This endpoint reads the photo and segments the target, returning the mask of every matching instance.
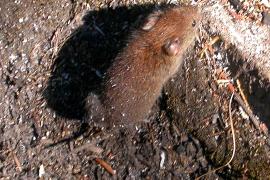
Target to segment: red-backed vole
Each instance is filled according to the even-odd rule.
[[[126,46],[118,55],[105,75],[104,90],[101,99],[107,113],[106,121],[111,125],[129,125],[142,120],[146,119],[154,103],[161,93],[162,88],[165,82],[176,73],[183,60],[182,57],[184,53],[190,45],[195,40],[195,34],[194,21],[199,20],[199,13],[195,7],[174,7],[159,11],[155,11],[147,17],[144,23],[140,29],[133,32]]]

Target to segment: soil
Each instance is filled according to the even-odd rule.
[[[270,139],[267,131],[270,126],[270,92],[269,83],[260,79],[256,70],[245,63],[238,54],[235,47],[229,46],[221,40],[214,44],[211,51],[200,59],[200,51],[215,34],[207,31],[207,26],[203,27],[200,36],[195,45],[187,52],[184,64],[177,74],[164,86],[162,94],[154,106],[148,121],[137,125],[134,129],[118,128],[107,131],[102,128],[103,115],[101,111],[98,98],[101,91],[102,77],[119,51],[123,48],[130,32],[139,26],[141,21],[152,9],[166,4],[128,1],[56,0],[23,1],[17,0],[13,1],[4,0],[0,1],[0,50],[1,56],[0,69],[1,77],[0,96],[2,100],[0,107],[0,179],[47,179],[51,178],[66,179],[192,179],[223,165],[231,158],[233,145],[229,114],[229,103],[231,95],[225,84],[217,83],[219,79],[215,74],[222,69],[233,79],[239,79],[251,110],[260,120],[260,129],[255,128],[236,100],[232,101],[232,114],[236,137],[236,153],[230,165],[205,176],[206,179],[233,179],[244,178],[265,179],[270,178]]]

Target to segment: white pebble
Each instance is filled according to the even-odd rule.
[[[163,151],[162,150],[160,155],[161,157],[160,164],[160,168],[163,169],[164,168],[165,156],[165,152]]]
[[[45,173],[44,165],[42,163],[39,169],[39,177],[41,178]]]
[[[19,23],[21,23],[25,20],[22,18],[21,18],[19,19]]]

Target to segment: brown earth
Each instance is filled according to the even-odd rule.
[[[165,85],[162,95],[157,101],[149,118],[149,122],[140,124],[131,132],[123,128],[108,132],[103,130],[97,122],[103,118],[99,111],[98,99],[101,89],[102,76],[124,44],[131,30],[139,26],[141,19],[159,4],[141,2],[135,5],[127,1],[75,1],[55,0],[43,1],[17,0],[13,2],[2,0],[0,4],[0,29],[1,77],[0,96],[2,100],[0,107],[0,178],[7,179],[35,178],[84,179],[192,179],[226,163],[230,159],[233,148],[229,120],[229,100],[231,95],[227,88],[217,83],[216,71],[221,68],[231,73],[231,78],[239,78],[253,112],[266,125],[265,129],[270,127],[270,113],[269,108],[270,96],[268,83],[258,78],[258,73],[238,56],[234,47],[228,48],[224,42],[220,41],[213,46],[213,51],[208,58],[198,58],[203,44],[209,41],[209,36],[215,35],[210,32],[201,34],[200,40],[187,54],[184,65],[174,77]],[[236,137],[236,153],[230,165],[206,177],[210,179],[233,179],[244,178],[265,179],[270,178],[270,145],[269,136],[256,129],[248,119],[239,111],[240,105],[233,100],[232,111]],[[112,176],[98,162],[97,158],[102,159],[116,171],[116,175]],[[90,101],[91,107],[85,108],[86,101]]]

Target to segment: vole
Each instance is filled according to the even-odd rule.
[[[195,39],[195,33],[194,22],[200,18],[197,8],[187,6],[185,7],[173,7],[163,10],[156,10],[148,16],[142,26],[131,34],[131,38],[129,39],[125,48],[119,53],[106,73],[104,80],[104,89],[101,97],[101,101],[106,110],[107,115],[105,120],[110,125],[130,125],[137,122],[145,120],[149,114],[154,103],[160,95],[163,86],[178,70],[183,60],[183,54]]]

